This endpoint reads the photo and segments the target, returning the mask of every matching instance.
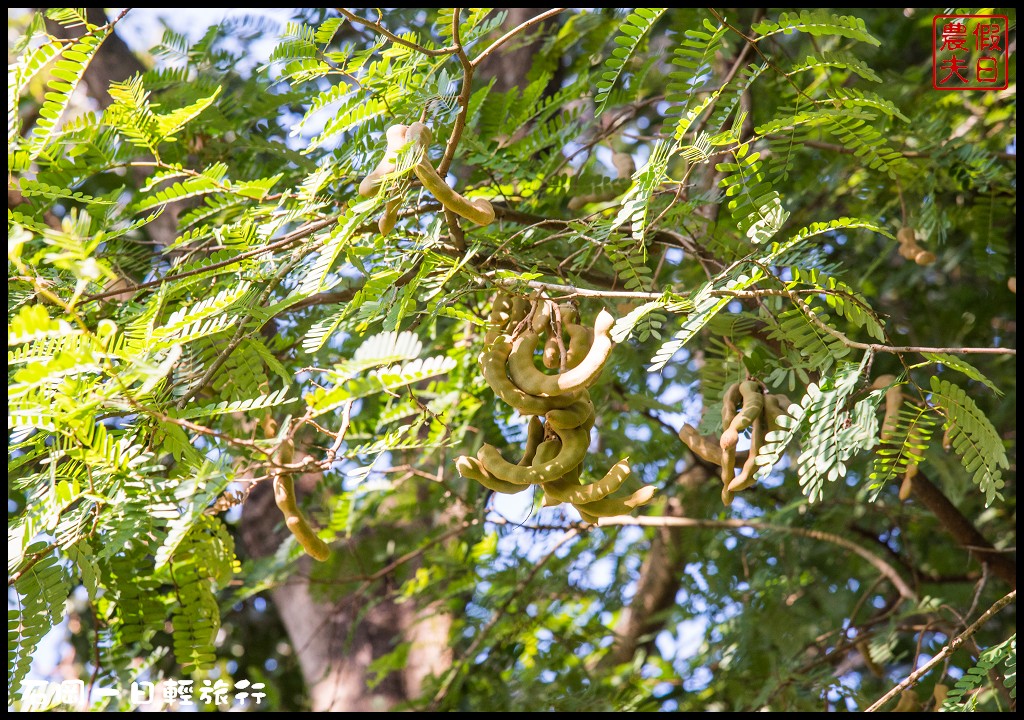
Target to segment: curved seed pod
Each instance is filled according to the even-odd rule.
[[[538,458],[534,457],[534,463],[528,469],[507,462],[496,448],[485,444],[477,455],[486,471],[499,479],[516,484],[539,484],[555,480],[568,472],[582,461],[589,445],[589,434],[580,429],[558,431],[561,447],[556,456],[546,462],[538,463]]]
[[[581,519],[588,523],[597,524],[599,519],[598,516],[592,515],[584,511],[577,508],[581,516]]]
[[[723,453],[717,439],[712,436],[702,436],[693,425],[685,424],[679,432],[679,437],[694,453],[707,462],[722,466],[723,458]]]
[[[576,307],[572,303],[567,302],[561,303],[557,306],[560,318],[563,325],[578,323],[579,319],[579,313]]]
[[[559,369],[561,362],[561,354],[559,346],[558,338],[552,331],[544,346],[542,359],[545,366],[550,369]]]
[[[424,158],[412,168],[414,172],[427,190],[431,192],[445,208],[458,215],[479,225],[485,226],[493,222],[495,216],[493,208],[487,200],[479,198],[470,201],[452,189],[430,164],[428,160]]]
[[[576,367],[555,375],[547,375],[538,370],[533,363],[533,353],[540,337],[533,333],[527,332],[514,341],[508,364],[509,375],[515,385],[527,393],[543,397],[555,396],[584,389],[596,382],[611,352],[613,344],[609,333],[614,323],[614,317],[603,309],[599,314],[594,327],[595,336],[593,344],[586,356]]]
[[[784,394],[769,394],[764,396],[764,414],[766,422],[766,433],[779,428],[778,422],[778,418],[785,415],[788,415],[787,410],[792,401]]]
[[[727,487],[723,487],[721,495],[722,504],[727,507],[730,506],[735,496],[733,492]]]
[[[579,511],[594,517],[608,517],[617,515],[628,514],[634,509],[648,503],[654,497],[655,487],[648,485],[641,488],[626,498],[606,498],[588,503],[573,504]]]
[[[491,310],[488,317],[488,322],[495,325],[499,325],[507,322],[511,315],[513,307],[513,299],[511,295],[501,291],[496,292],[492,301]]]
[[[515,296],[513,299],[513,308],[510,319],[510,329],[523,320],[529,311],[531,306],[530,302],[526,298],[519,296]]]
[[[618,179],[626,179],[632,176],[636,168],[633,158],[630,154],[622,152],[614,152],[612,156],[612,163],[616,170]]]
[[[330,555],[330,550],[326,543],[320,539],[303,515],[297,505],[292,475],[283,474],[274,477],[274,487],[275,501],[285,518],[286,526],[296,539],[308,556],[320,562],[326,561]]]
[[[739,475],[730,482],[727,488],[730,493],[736,493],[753,486],[756,482],[755,472],[756,468],[755,459],[763,444],[766,432],[766,423],[763,417],[759,416],[753,423],[752,440],[748,455]]]
[[[723,431],[730,426],[737,413],[736,407],[741,404],[742,398],[739,388],[740,383],[734,383],[726,389],[723,395],[721,412],[722,420],[722,427]]]
[[[559,453],[561,449],[561,440],[554,437],[554,439],[543,441],[538,448],[532,464],[541,467],[555,458]]]
[[[759,385],[753,381],[745,381],[739,384],[739,389],[742,399],[742,409],[731,421],[728,427],[724,429],[720,441],[720,445],[724,451],[736,445],[739,433],[747,429],[762,412],[764,404],[764,397],[761,393]]]
[[[456,467],[462,477],[473,480],[490,490],[505,494],[516,494],[525,490],[524,486],[512,484],[499,480],[488,474],[480,463],[478,459],[461,455],[456,461]]]
[[[582,462],[572,470],[556,480],[542,484],[544,492],[544,498],[543,507],[550,507],[555,506],[564,501],[557,498],[558,494],[570,491],[575,488],[580,487],[580,479],[582,472]]]
[[[359,195],[370,197],[377,193],[382,182],[384,176],[395,171],[397,166],[395,162],[397,152],[405,145],[408,126],[399,123],[388,128],[386,132],[387,148],[384,157],[373,171],[365,178],[361,182],[358,188]]]
[[[534,307],[534,311],[531,320],[532,330],[538,334],[542,334],[548,330],[551,324],[551,312],[553,308],[553,302],[542,298]]]
[[[1011,293],[1016,294],[1016,276],[1010,276],[1007,282],[1007,286]]]
[[[528,425],[526,445],[523,456],[518,464],[521,466],[531,465],[535,457],[538,448],[543,440],[545,433],[545,429],[538,416],[532,416]]]
[[[578,367],[588,354],[593,344],[593,332],[587,327],[574,323],[570,323],[565,326],[570,339],[566,354],[566,365],[567,369],[572,369]]]
[[[546,496],[560,502],[565,502],[575,504],[585,504],[595,502],[603,499],[620,488],[630,474],[630,468],[626,460],[622,460],[613,466],[602,479],[594,483],[581,485],[575,482],[575,486],[565,487],[560,480],[553,483],[546,483],[543,487]]]
[[[891,440],[898,428],[900,407],[903,401],[903,394],[899,385],[895,384],[897,380],[896,375],[887,374],[880,376],[874,380],[871,387],[875,389],[887,388],[885,395],[885,410],[881,427],[880,438],[883,442]]]
[[[510,344],[507,336],[501,335],[493,344],[491,349],[480,354],[479,362],[484,379],[501,400],[514,407],[523,415],[545,415],[550,409],[568,407],[579,399],[579,395],[573,394],[549,398],[542,398],[530,395],[517,388],[506,375],[506,364],[509,358]]]
[[[559,430],[576,428],[585,426],[589,421],[592,425],[595,418],[595,408],[589,397],[585,397],[567,408],[550,410],[546,415],[548,422],[552,429]]]
[[[898,242],[902,245],[916,244],[916,235],[914,229],[911,227],[903,227],[898,230],[896,235]]]
[[[398,210],[401,204],[399,199],[388,200],[385,206],[384,212],[378,220],[378,227],[382,235],[386,235],[392,231],[396,223],[398,215]]]

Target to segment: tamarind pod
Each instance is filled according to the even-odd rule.
[[[425,187],[445,208],[458,215],[479,225],[485,226],[493,222],[495,216],[493,208],[487,200],[480,198],[469,200],[451,188],[430,164],[425,157],[413,167],[413,171]]]
[[[398,215],[398,210],[400,206],[400,200],[394,199],[386,202],[384,212],[378,220],[378,225],[381,235],[386,235],[392,231],[396,223]]]
[[[934,263],[936,259],[936,255],[932,252],[920,249],[913,259],[915,263],[921,266],[926,266]]]
[[[524,486],[508,483],[497,479],[487,473],[477,458],[462,456],[456,460],[456,468],[462,477],[473,480],[492,491],[505,494],[516,494],[525,490]]]
[[[579,366],[581,362],[585,359],[593,343],[593,332],[587,327],[574,323],[568,323],[566,327],[570,339],[568,347],[566,351],[566,365],[567,369],[572,369]]]
[[[577,508],[581,516],[581,519],[589,523],[594,524],[598,523],[599,518],[584,511]]]
[[[511,314],[513,307],[513,299],[511,295],[501,291],[499,291],[494,294],[490,313],[488,317],[488,322],[494,325],[499,325],[507,322]]]
[[[903,245],[907,245],[916,244],[916,235],[914,229],[911,227],[902,227],[897,232],[896,237],[899,243]]]
[[[735,447],[738,440],[739,433],[748,428],[761,413],[764,405],[764,398],[757,383],[752,381],[745,381],[739,384],[739,390],[742,400],[742,407],[740,411],[731,421],[728,427],[724,429],[720,441],[720,446],[725,450],[730,447]]]
[[[422,152],[426,152],[432,141],[432,131],[423,123],[418,121],[409,125],[404,136],[404,143],[414,143]]]
[[[908,260],[914,260],[919,251],[919,247],[915,244],[904,244],[899,247],[898,254]]]
[[[556,430],[578,428],[584,426],[595,418],[595,409],[591,400],[586,396],[567,408],[550,410],[546,415],[549,425]]]
[[[723,431],[730,426],[737,413],[737,407],[741,404],[742,398],[739,387],[740,383],[736,382],[729,386],[725,391],[723,395],[721,413]]]
[[[614,465],[600,481],[585,485],[579,485],[578,482],[569,487],[565,487],[560,480],[553,483],[546,483],[543,487],[546,495],[560,502],[565,502],[573,504],[588,504],[605,498],[620,488],[631,473],[627,460],[622,460]]]
[[[782,416],[788,415],[787,410],[792,401],[784,394],[769,394],[764,396],[764,414],[766,422],[766,432],[779,429],[778,418]]]
[[[724,506],[726,507],[730,506],[735,496],[733,492],[727,487],[723,487],[721,495],[721,500]]]
[[[756,483],[755,472],[756,468],[755,459],[763,444],[766,431],[766,423],[762,417],[758,416],[753,423],[752,438],[751,446],[746,459],[739,475],[730,481],[727,488],[730,493],[736,493],[748,488]]]
[[[500,335],[492,344],[491,349],[480,354],[479,359],[482,375],[489,386],[502,401],[514,407],[523,415],[543,415],[552,409],[570,406],[579,399],[579,395],[573,394],[549,398],[542,398],[530,395],[517,388],[506,375],[506,364],[509,357],[510,344],[506,335]]]
[[[330,550],[326,543],[320,539],[303,515],[297,505],[294,487],[293,478],[287,474],[274,476],[274,486],[275,502],[285,518],[285,524],[307,555],[320,562],[326,561],[330,555]]]
[[[630,178],[635,171],[636,167],[632,155],[622,152],[614,152],[612,155],[612,163],[616,170],[618,179],[625,179]]]
[[[1011,293],[1016,294],[1016,276],[1012,276],[1008,278],[1007,285]]]
[[[542,357],[543,363],[548,369],[559,369],[561,362],[561,354],[559,346],[558,338],[553,332],[545,343]]]
[[[589,446],[589,434],[581,429],[557,430],[561,445],[558,454],[552,459],[540,463],[536,456],[530,468],[511,464],[503,458],[497,448],[486,444],[480,449],[478,456],[485,470],[498,479],[517,484],[540,484],[555,480],[568,472],[582,461]]]
[[[722,448],[721,478],[723,485],[723,502],[727,505],[730,503],[725,501],[725,493],[735,476],[735,470],[736,454],[735,445],[732,445],[727,448]]]
[[[949,692],[949,686],[938,682],[933,688],[933,712],[940,712]]]
[[[560,504],[564,500],[558,499],[558,495],[569,491],[580,486],[580,479],[584,463],[580,463],[569,472],[556,480],[542,484],[542,488],[544,491],[544,507],[550,507]]]
[[[539,334],[543,334],[551,325],[551,310],[553,305],[549,300],[542,299],[539,303],[535,305],[533,315],[531,319],[531,324],[533,331]]]
[[[891,440],[898,428],[900,407],[903,401],[903,394],[900,386],[896,384],[896,375],[886,374],[875,379],[872,385],[873,390],[887,387],[885,394],[885,409],[880,434],[880,438],[883,442]]]
[[[516,295],[513,299],[513,306],[509,322],[509,328],[511,329],[525,318],[530,308],[530,303],[527,299]]]
[[[545,429],[538,416],[532,416],[529,422],[527,433],[527,440],[523,456],[518,464],[522,466],[532,465],[536,452],[544,437],[545,433]]]
[[[539,338],[536,333],[526,332],[514,342],[508,365],[509,375],[515,385],[529,394],[544,397],[555,396],[584,389],[593,384],[599,377],[610,355],[613,343],[609,334],[615,318],[603,309],[599,314],[594,327],[595,338],[590,350],[579,365],[563,373],[547,375],[538,370],[533,363],[533,354]]]
[[[679,437],[694,453],[707,462],[719,465],[723,463],[723,453],[716,437],[700,435],[696,428],[689,424],[685,424],[679,432]]]
[[[361,196],[371,197],[377,193],[385,175],[395,171],[397,167],[395,161],[397,152],[405,144],[408,126],[397,123],[386,130],[387,149],[384,157],[372,172],[361,181],[357,191]]]
[[[628,514],[634,509],[648,503],[654,497],[655,487],[647,484],[626,498],[607,498],[587,503],[572,503],[578,510],[594,517],[608,517],[618,515]]]
[[[561,449],[561,440],[555,437],[554,439],[543,441],[539,446],[535,454],[535,456],[531,465],[536,465],[540,467],[554,459],[559,453]]]
[[[579,317],[579,313],[576,307],[572,303],[567,302],[563,303],[560,303],[557,307],[560,318],[563,325],[578,323]]]

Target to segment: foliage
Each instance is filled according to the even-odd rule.
[[[504,14],[483,9],[397,9],[379,18],[388,35],[332,11],[305,10],[276,32],[268,60],[250,71],[250,43],[267,32],[255,19],[229,21],[193,38],[167,30],[146,72],[113,84],[99,108],[82,100],[85,73],[119,26],[92,26],[79,11],[50,10],[49,20],[81,35],[64,41],[32,14],[9,37],[9,695],[18,697],[43,638],[69,618],[78,671],[90,686],[125,689],[135,678],[250,678],[293,690],[303,682],[274,616],[253,604],[301,577],[325,603],[404,602],[451,616],[451,660],[405,707],[450,710],[862,710],[1007,590],[998,575],[921,495],[902,503],[898,486],[911,467],[1003,556],[1015,547],[1015,302],[1006,284],[1015,270],[1015,88],[971,95],[931,90],[930,15],[892,10],[771,12],[636,8],[565,10],[507,40]],[[613,357],[591,394],[599,416],[582,477],[590,481],[627,456],[637,478],[659,489],[644,518],[689,518],[690,527],[627,527],[628,521],[588,525],[569,507],[540,508],[528,493],[502,500],[454,470],[459,454],[523,444],[526,420],[495,399],[477,367],[497,290],[576,302],[587,325],[605,307],[617,317]],[[685,420],[719,433],[724,389],[746,377],[793,399],[756,456],[758,484],[723,508],[717,471],[691,455],[675,435]],[[242,549],[249,500],[285,475],[309,479],[300,504],[334,554],[312,567],[285,530],[269,555]],[[483,227],[459,220],[416,182],[408,147],[372,197],[355,190],[383,159],[386,128],[423,120],[434,133],[425,157],[466,198],[489,200],[498,219]],[[995,667],[1015,700],[1015,617],[1007,610],[979,631],[977,655],[965,648],[924,683],[960,676],[945,708],[1002,709],[1000,692],[978,692]],[[531,63],[516,86],[503,91],[480,61],[531,40]],[[894,372],[909,401],[883,439],[883,394],[871,382]],[[373,687],[408,664],[410,645],[397,638],[371,665]],[[620,625],[638,613],[650,622],[626,662],[613,661]],[[645,577],[660,562],[672,590],[664,606],[643,610]],[[894,240],[900,228],[914,228],[934,263],[906,262]],[[631,155],[637,170],[614,176],[611,153]],[[279,690],[274,710],[301,707],[301,693]],[[397,225],[383,235],[377,219],[397,206]],[[912,585],[904,593],[864,553]]]

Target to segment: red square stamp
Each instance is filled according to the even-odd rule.
[[[1003,15],[936,15],[933,20],[933,88],[937,90],[1001,90],[1008,88],[1008,17]]]

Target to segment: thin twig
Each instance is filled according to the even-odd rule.
[[[857,544],[838,535],[817,530],[741,520],[712,520],[681,517],[653,517],[647,516],[635,517],[624,515],[620,516],[603,517],[598,520],[598,526],[620,526],[687,527],[711,529],[750,529],[791,534],[831,543],[849,550],[863,558],[890,580],[902,597],[913,600],[918,596],[914,591],[891,565],[879,557]]]
[[[506,42],[534,25],[543,21],[568,9],[569,8],[554,8],[547,11],[525,21],[509,31],[495,41],[472,60],[473,66],[477,66],[489,55]]]
[[[438,49],[430,49],[402,38],[394,34],[388,30],[379,23],[358,16],[343,8],[335,8],[351,22],[358,23],[374,30],[395,43],[431,57],[435,57],[452,54],[456,52],[456,48],[451,46]]]
[[[1015,589],[997,601],[970,626],[950,642],[924,665],[894,687],[864,711],[873,712],[878,710],[895,696],[914,685],[934,667],[957,650],[964,641],[971,637],[991,618],[1016,598],[1016,590]]]

